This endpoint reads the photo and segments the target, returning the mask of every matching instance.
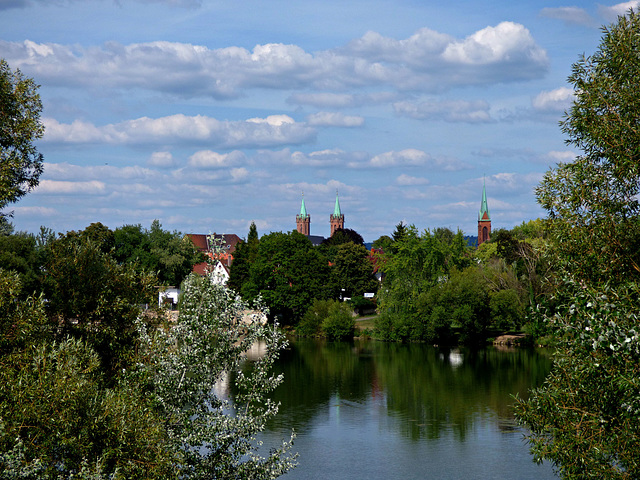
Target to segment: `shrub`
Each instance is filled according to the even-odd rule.
[[[353,317],[352,312],[349,306],[345,304],[337,302],[333,302],[329,308],[328,316],[322,321],[322,329],[324,336],[332,340],[341,340],[353,338],[355,331],[355,321]]]

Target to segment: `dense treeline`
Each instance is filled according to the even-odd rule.
[[[252,224],[246,241],[240,242],[237,246],[230,272],[229,286],[242,294],[246,300],[262,299],[268,307],[272,318],[279,318],[283,324],[296,326],[315,301],[336,301],[348,298],[362,300],[364,293],[376,293],[379,284],[374,276],[374,265],[360,235],[351,230],[337,230],[332,237],[316,248],[307,237],[295,231],[286,233],[274,232],[259,238],[254,224]]]
[[[541,220],[527,222],[512,229],[495,231],[492,240],[477,249],[468,246],[461,232],[440,228],[419,234],[414,226],[398,224],[392,235],[378,238],[371,253],[365,249],[357,232],[340,230],[318,247],[313,247],[308,239],[297,232],[267,234],[260,239],[253,223],[246,240],[238,245],[230,273],[230,285],[248,299],[262,298],[272,315],[295,327],[299,335],[344,338],[354,335],[353,321],[346,319],[338,302],[347,298],[352,309],[378,308],[379,313],[373,335],[380,339],[395,341],[424,341],[443,344],[482,342],[492,331],[521,331],[524,326],[531,334],[540,335],[540,329],[525,322],[527,308],[536,303],[544,292],[543,283],[548,267],[544,259],[544,226]],[[377,305],[362,298],[366,292],[377,293]],[[376,269],[384,276],[381,283],[373,274]]]
[[[258,446],[250,440],[278,409],[264,396],[279,383],[268,371],[284,341],[278,331],[255,322],[250,324],[238,322],[248,307],[229,290],[188,273],[202,258],[190,241],[177,232],[164,231],[156,220],[149,229],[131,225],[112,230],[96,222],[85,229],[57,235],[45,228],[37,235],[13,232],[9,222],[3,221],[0,236],[0,398],[0,477],[10,479],[57,478],[100,479],[212,478],[228,478],[242,471],[246,478],[274,478],[292,467],[288,441],[264,458],[254,454]],[[183,284],[183,299],[178,323],[168,324],[161,311],[143,307],[157,303],[157,286],[163,284]],[[233,398],[234,405],[244,405],[243,414],[229,416],[231,401],[217,397],[212,386],[229,372],[244,371],[236,380],[241,390]],[[251,372],[246,371],[242,354],[259,338],[270,346],[267,355]]]
[[[382,256],[382,268],[385,276],[379,296],[380,315],[375,322],[378,337],[389,340],[418,341],[443,344],[458,343],[474,343],[485,340],[490,331],[520,331],[524,325],[526,308],[541,294],[539,283],[544,271],[544,264],[538,257],[544,232],[540,220],[527,223],[513,229],[494,232],[491,242],[482,244],[478,249],[468,247],[460,231],[455,234],[449,230],[441,228],[419,234],[415,227],[399,224],[391,239],[385,241],[387,250]]]

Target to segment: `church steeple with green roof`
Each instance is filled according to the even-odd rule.
[[[296,221],[297,231],[302,234],[308,236],[310,235],[310,216],[307,212],[304,200],[304,193],[301,204],[300,213],[296,217]]]
[[[489,220],[490,222],[490,216],[487,202],[486,191],[486,183],[484,183],[483,186],[481,205],[478,217],[478,220]]]
[[[333,216],[339,216],[343,215],[341,213],[338,195],[336,192],[336,198],[334,210]]]
[[[299,216],[304,218],[308,217],[304,200],[304,196],[302,199],[300,212]]]
[[[330,217],[331,237],[335,232],[336,230],[344,228],[344,216],[341,212],[338,195],[338,192],[336,192],[336,199],[335,203],[334,212]]]
[[[478,216],[478,246],[485,242],[490,240],[491,226],[491,220],[488,205],[486,193],[486,182],[484,182],[483,187],[481,204]]]

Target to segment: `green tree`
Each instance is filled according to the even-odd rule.
[[[132,264],[119,264],[108,254],[103,252],[99,245],[72,232],[51,243],[46,250],[46,261],[44,265],[44,293],[47,300],[46,307],[47,312],[62,334],[85,339],[100,356],[106,370],[113,370],[127,365],[131,360],[131,353],[136,337],[135,320],[140,312],[139,305],[154,301],[156,276],[139,273]]]
[[[271,372],[272,364],[287,342],[276,327],[262,324],[263,312],[259,309],[247,319],[243,313],[251,308],[231,290],[211,282],[209,278],[191,274],[185,281],[183,300],[177,324],[169,329],[156,329],[143,332],[142,352],[147,358],[143,368],[150,375],[152,388],[149,394],[160,408],[165,427],[170,439],[168,447],[178,458],[176,465],[178,478],[197,479],[221,478],[273,479],[293,468],[295,456],[290,453],[292,437],[263,457],[258,449],[260,442],[254,437],[265,428],[267,420],[277,413],[278,405],[267,396],[283,379]],[[264,346],[264,355],[247,366],[245,352],[257,343]],[[225,398],[215,386],[225,381],[235,383],[237,393],[231,398]]]
[[[616,25],[604,30],[602,41],[596,53],[575,63],[568,81],[574,86],[576,97],[569,113],[561,124],[563,132],[568,135],[567,143],[583,151],[573,162],[562,164],[547,172],[537,191],[538,201],[549,212],[551,234],[557,239],[557,259],[575,274],[592,281],[626,281],[630,278],[640,278],[640,251],[637,247],[640,237],[639,208],[640,178],[640,134],[638,130],[638,112],[640,108],[640,93],[633,83],[640,73],[640,39],[638,32],[640,21],[636,13],[632,12],[626,17],[621,17]]]
[[[34,236],[23,232],[10,235],[0,235],[0,264],[5,270],[9,270],[19,274],[21,282],[23,286],[22,290],[25,297],[33,294],[41,290],[40,281],[40,274],[41,260]]]
[[[289,233],[275,232],[263,236],[260,240],[256,259],[250,269],[250,279],[242,290],[246,297],[251,299],[262,296],[272,316],[282,316],[284,322],[297,323],[314,299],[330,298],[331,294],[328,287],[329,281],[329,269],[328,260],[315,249],[307,237],[295,231]]]
[[[248,236],[246,241],[242,241],[237,244],[233,257],[233,262],[230,268],[228,286],[242,293],[242,287],[248,280],[250,276],[250,268],[257,258],[259,241],[257,228],[254,222],[252,222],[249,231]]]
[[[32,189],[38,185],[40,176],[43,170],[43,156],[37,150],[33,143],[44,135],[44,128],[40,120],[42,106],[40,98],[37,92],[38,87],[32,79],[25,78],[19,70],[13,71],[4,59],[0,59],[0,217],[8,216],[2,210],[9,204],[17,201]]]
[[[329,307],[327,315],[323,320],[321,328],[324,336],[331,340],[345,340],[353,338],[355,331],[355,322],[351,308],[345,303],[334,301]]]
[[[637,128],[640,96],[636,80],[640,70],[640,17],[631,10],[615,24],[603,30],[603,38],[596,53],[577,62],[569,79],[577,92],[574,104],[562,124],[563,131],[569,136],[568,142],[583,151],[573,162],[560,165],[546,174],[537,191],[539,203],[549,212],[549,229],[557,274],[553,302],[539,312],[545,322],[555,327],[560,343],[554,368],[543,387],[534,391],[527,401],[519,401],[516,408],[517,417],[532,431],[530,441],[535,458],[551,460],[564,478],[640,478],[640,339],[637,313],[640,309],[639,228],[640,133]]]
[[[192,242],[177,231],[171,232],[163,229],[159,221],[154,219],[149,229],[145,229],[140,225],[126,225],[117,229],[113,233],[114,257],[119,264],[132,263],[141,271],[153,273],[157,276],[161,284],[179,286],[184,278],[191,272],[194,265],[204,260],[202,254],[198,252]]]
[[[333,265],[331,269],[331,278],[336,290],[344,297],[350,297],[361,296],[368,292],[375,292],[378,287],[378,283],[373,274],[373,265],[369,258],[369,253],[364,246],[349,242],[336,246],[336,252]]]
[[[376,329],[379,335],[386,339],[419,341],[427,339],[427,319],[420,314],[419,306],[424,302],[423,298],[432,288],[441,283],[446,282],[450,271],[454,268],[462,268],[469,263],[463,236],[460,231],[455,235],[435,235],[428,231],[419,236],[414,226],[405,226],[401,223],[395,228],[402,234],[394,235],[393,251],[385,256],[386,260],[382,266],[386,277],[379,292],[380,306],[382,314],[376,321]]]

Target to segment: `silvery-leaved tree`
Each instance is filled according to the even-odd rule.
[[[539,311],[541,318],[556,331],[559,344],[554,367],[543,386],[533,391],[528,401],[518,400],[515,414],[531,432],[529,439],[536,460],[550,460],[563,478],[579,479],[583,478],[640,479],[640,314],[640,144],[640,16],[632,11],[606,30],[597,53],[577,62],[569,79],[576,92],[575,101],[562,126],[569,143],[583,151],[573,162],[562,164],[548,172],[537,190],[538,200],[548,212],[552,258],[557,274],[553,283],[554,292],[548,307]]]
[[[0,210],[4,209],[8,204],[16,202],[38,184],[40,176],[43,170],[43,157],[37,150],[33,143],[44,135],[44,127],[40,120],[42,105],[40,98],[37,92],[38,87],[32,79],[25,78],[19,70],[13,71],[4,59],[0,59]],[[0,212],[0,219],[12,215]]]
[[[252,311],[232,290],[214,283],[211,278],[192,275],[185,280],[178,321],[167,329],[147,330],[140,324],[143,349],[146,357],[139,367],[148,374],[151,390],[166,425],[169,446],[175,454],[180,478],[197,479],[241,478],[246,479],[274,479],[295,466],[295,456],[291,451],[293,436],[265,454],[257,436],[265,427],[266,421],[277,413],[278,407],[267,395],[282,381],[282,376],[272,374],[271,367],[286,341],[275,325],[266,324],[264,311],[258,307]],[[245,353],[258,343],[264,347],[258,359],[249,361]],[[234,382],[237,388],[229,389],[229,382]]]

